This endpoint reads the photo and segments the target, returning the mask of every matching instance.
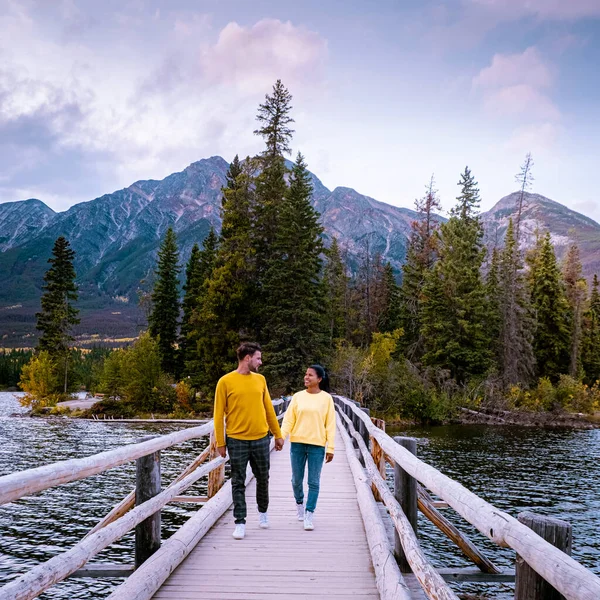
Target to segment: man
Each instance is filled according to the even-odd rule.
[[[275,435],[275,448],[280,451],[283,446],[283,439],[267,386],[265,378],[257,372],[262,362],[261,348],[257,343],[244,342],[237,348],[238,368],[222,377],[218,382],[215,395],[214,412],[214,424],[218,453],[224,458],[229,451],[231,471],[232,492],[234,507],[235,529],[232,536],[236,539],[243,539],[245,535],[245,526],[247,513],[245,495],[245,480],[248,461],[256,480],[256,497],[259,514],[259,526],[264,529],[269,527],[267,512],[269,500],[268,484],[270,462],[268,429]]]

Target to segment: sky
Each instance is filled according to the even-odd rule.
[[[377,0],[167,0],[0,0],[0,202],[38,198],[57,211],[127,186],[139,179],[161,179],[200,159],[219,154],[227,160],[260,152],[263,142],[254,135],[256,109],[279,77],[293,96],[293,156],[301,150],[310,168],[330,190],[341,185],[396,206],[412,207],[433,175],[445,212],[455,204],[460,174],[467,164],[480,185],[483,211],[517,188],[515,176],[528,151],[533,154],[534,191],[600,221],[600,200],[597,192],[600,151],[600,0]]]

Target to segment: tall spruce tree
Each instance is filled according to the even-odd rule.
[[[574,244],[569,247],[563,269],[563,277],[565,288],[566,297],[569,304],[570,310],[569,320],[570,324],[570,355],[569,374],[573,377],[578,377],[580,372],[581,364],[582,325],[584,309],[584,305],[587,294],[587,286],[586,281],[582,274],[582,268],[578,246]]]
[[[520,185],[520,188],[516,206],[517,212],[515,222],[515,238],[518,249],[520,247],[521,233],[521,223],[526,191],[531,188],[532,183],[534,179],[532,171],[534,165],[531,153],[527,153],[524,161],[520,168],[519,172],[515,177],[516,182]]]
[[[530,269],[529,276],[532,312],[535,320],[534,341],[533,345],[537,368],[537,376],[542,377],[548,377],[552,381],[556,382],[561,374],[568,372],[570,360],[570,334],[569,309],[549,232],[540,237],[534,251],[528,258]]]
[[[421,313],[422,291],[427,273],[433,266],[435,260],[437,239],[436,234],[439,225],[435,218],[435,211],[441,209],[441,204],[434,186],[434,178],[432,174],[424,197],[415,201],[415,207],[420,217],[411,224],[411,231],[405,264],[402,266],[403,274],[400,292],[401,312],[401,323],[404,333],[399,343],[399,347],[410,360],[419,360],[424,351],[421,327]]]
[[[159,250],[157,267],[155,272],[157,277],[152,292],[152,311],[149,317],[149,331],[151,336],[157,339],[161,363],[161,367],[164,372],[177,376],[178,365],[176,344],[178,337],[178,324],[180,311],[178,275],[180,271],[178,250],[174,230],[169,227]]]
[[[257,165],[260,171],[255,183],[255,200],[253,204],[252,227],[255,250],[256,248],[255,265],[259,296],[262,300],[263,279],[268,268],[271,255],[271,249],[277,234],[281,205],[287,189],[286,178],[288,171],[285,164],[284,156],[291,153],[290,144],[294,130],[289,127],[294,121],[290,116],[292,96],[279,79],[277,80],[270,95],[266,95],[265,102],[259,106],[256,119],[261,126],[253,132],[265,140],[265,148],[257,159]],[[266,313],[261,311],[258,327],[260,329]]]
[[[202,336],[204,321],[200,316],[206,301],[208,281],[214,271],[219,240],[212,226],[202,244],[202,250],[195,243],[186,273],[186,291],[183,303],[183,316],[180,334],[182,356],[181,361],[184,374],[190,378],[194,388],[199,388],[198,372],[203,366],[201,357],[198,351],[198,340]]]
[[[323,280],[325,299],[327,342],[329,352],[333,351],[336,345],[346,337],[347,327],[347,310],[346,303],[349,279],[346,271],[346,267],[342,258],[337,238],[333,237],[331,245],[325,252],[326,261],[324,267]]]
[[[73,264],[75,254],[66,238],[61,236],[55,241],[52,251],[52,256],[47,260],[51,265],[44,277],[43,293],[41,299],[41,312],[36,314],[37,322],[36,328],[42,332],[38,342],[38,349],[42,351],[46,350],[54,361],[64,367],[61,378],[64,393],[67,393],[68,383],[69,345],[73,339],[71,335],[72,327],[81,321],[77,316],[79,312],[72,304],[78,300],[78,289],[75,283],[76,275]]]
[[[400,328],[401,318],[400,293],[400,288],[396,280],[392,265],[387,261],[383,269],[382,288],[382,310],[378,320],[378,330],[383,333],[388,333]]]
[[[476,182],[467,167],[460,180],[461,192],[456,206],[449,221],[443,224],[440,229],[439,257],[434,267],[426,276],[422,304],[422,332],[425,338],[425,348],[424,363],[449,370],[453,378],[462,383],[472,376],[484,374],[490,367],[492,358],[488,325],[488,311],[485,286],[481,276],[481,269],[486,252],[483,242],[483,229],[476,212],[480,200]]]
[[[592,288],[588,307],[584,315],[583,328],[582,357],[582,364],[584,372],[584,379],[587,384],[592,385],[597,382],[600,382],[600,286],[597,273],[593,278]]]
[[[500,255],[499,266],[499,279],[500,336],[499,343],[500,365],[500,373],[505,387],[516,385],[528,386],[534,374],[535,364],[532,342],[532,325],[529,298],[523,275],[523,266],[520,252],[517,245],[512,218],[510,218],[506,233],[504,247]]]
[[[202,282],[199,276],[200,252],[198,244],[194,244],[190,257],[186,266],[186,275],[185,282],[183,287],[184,295],[182,303],[182,318],[180,332],[180,352],[179,356],[182,373],[185,369],[185,364],[189,360],[188,353],[189,346],[188,341],[188,337],[192,328],[191,321],[194,310],[197,305],[197,300]]]
[[[496,247],[493,250],[486,277],[485,287],[487,302],[487,329],[490,340],[490,348],[496,367],[499,372],[501,363],[500,346],[501,324],[501,311],[500,298],[501,294],[500,283],[500,253]]]
[[[303,372],[307,365],[322,357],[326,340],[326,333],[323,310],[324,292],[320,278],[322,267],[322,228],[319,222],[319,215],[311,205],[312,189],[311,179],[302,155],[298,153],[290,178],[290,186],[280,209],[280,224],[271,249],[271,257],[265,277],[266,331],[268,335],[265,350],[268,354],[268,361],[265,368],[275,386],[288,392],[300,385]]]
[[[198,386],[208,394],[212,394],[218,378],[235,364],[235,348],[243,340],[254,339],[256,331],[257,297],[255,250],[253,243],[251,225],[251,211],[254,198],[253,175],[253,163],[248,157],[242,164],[236,155],[230,166],[227,177],[227,185],[222,191],[222,226],[219,247],[214,263],[214,268],[206,281],[206,295],[197,316],[197,337],[198,361],[195,371]]]

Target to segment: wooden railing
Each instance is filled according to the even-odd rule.
[[[0,477],[0,504],[5,504],[52,487],[86,478],[132,461],[136,460],[136,488],[106,515],[82,540],[66,551],[37,566],[0,588],[0,600],[28,600],[34,598],[54,584],[72,575],[91,576],[125,576],[133,572],[133,567],[118,565],[88,565],[88,560],[132,530],[136,528],[135,565],[136,569],[149,560],[167,554],[171,570],[185,558],[193,546],[184,551],[171,551],[175,544],[185,538],[191,527],[185,527],[202,513],[200,535],[195,531],[196,542],[228,508],[231,503],[231,485],[224,485],[224,465],[228,458],[221,458],[216,451],[213,422],[158,437],[79,459],[72,459]],[[203,437],[211,435],[209,446],[187,466],[185,470],[163,491],[160,487],[160,451],[186,441]],[[204,507],[161,546],[160,533],[160,511],[166,504],[179,501],[203,503]],[[207,497],[182,496],[183,492],[204,476],[209,476]],[[127,594],[123,596],[116,592],[111,597],[135,598],[150,598],[164,579],[153,590],[146,580],[146,595]],[[280,399],[272,403],[280,420],[290,401]],[[167,553],[160,551],[168,545],[170,549]]]
[[[399,571],[412,571],[429,599],[457,599],[455,594],[427,560],[419,545],[416,534],[416,515],[417,507],[470,557],[483,573],[498,573],[498,569],[474,545],[437,511],[436,505],[424,487],[434,493],[482,533],[499,546],[512,548],[517,554],[515,600],[547,600],[564,597],[568,600],[600,600],[600,578],[535,532],[552,531],[552,542],[562,536],[564,549],[570,551],[570,540],[564,534],[565,528],[559,520],[526,514],[520,515],[519,520],[493,506],[458,483],[416,457],[416,446],[411,438],[393,439],[373,423],[367,411],[346,398],[335,396],[339,418],[338,428],[347,441],[351,467],[354,463],[355,480],[367,475],[366,483],[372,485],[377,495],[385,504],[395,527],[396,543],[396,556],[400,565]],[[411,598],[401,574],[390,574],[387,579],[393,582],[391,595],[384,585],[379,588],[382,598]],[[384,478],[384,463],[386,459],[395,469],[395,493],[391,492]],[[360,460],[353,454],[355,445],[364,468],[359,471],[356,467]]]

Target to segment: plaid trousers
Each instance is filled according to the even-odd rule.
[[[246,488],[245,483],[247,466],[249,462],[256,481],[256,500],[259,512],[267,512],[269,501],[269,493],[268,486],[269,482],[270,454],[269,450],[270,442],[268,433],[265,437],[255,440],[243,440],[227,437],[226,442],[230,459],[232,490],[234,508],[233,512],[236,524],[246,522],[247,511],[245,495]]]

